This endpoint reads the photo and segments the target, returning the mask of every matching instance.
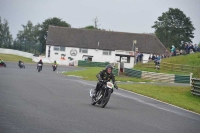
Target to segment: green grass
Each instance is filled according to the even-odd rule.
[[[151,68],[146,68],[140,63],[138,63],[134,68],[134,69],[143,71],[147,71],[159,73],[175,74],[180,75],[188,75],[191,73],[189,72],[187,73],[183,72],[179,72],[168,70],[163,70],[162,68],[158,70],[159,69]]]
[[[162,86],[158,85],[142,84],[120,84],[122,85],[117,85],[121,88],[140,94],[154,98],[161,101],[165,102],[181,107],[195,112],[200,113],[200,97],[197,96],[193,96],[190,92],[190,87],[178,86]]]
[[[194,66],[198,66],[200,67],[200,52],[196,53],[187,55],[173,56],[175,57],[166,58],[162,59],[161,64],[161,69],[159,70],[154,69],[156,68],[148,68],[143,65],[140,63],[139,63],[136,65],[135,65],[134,69],[138,70],[154,72],[163,73],[173,74],[184,75],[190,75],[188,74],[193,73],[193,77],[198,77],[196,78],[200,77],[200,68],[197,68],[192,70],[192,68],[190,71],[186,72],[179,72],[171,70],[163,70],[162,67],[162,62],[170,63],[174,64],[178,64]],[[153,64],[152,66],[154,66],[154,64],[153,62],[150,64]]]
[[[200,52],[197,52],[197,53],[185,55],[171,57],[169,58],[162,59],[163,62],[178,64],[188,65],[195,66],[200,66]]]
[[[96,75],[103,69],[105,68],[97,67],[89,67],[85,68],[85,70],[73,71],[72,71],[64,73],[64,75],[71,75],[80,76],[85,80],[90,80],[95,81],[97,80]],[[117,76],[115,77],[116,81],[122,81],[127,82],[125,81],[140,82],[146,82],[150,81],[148,80],[137,78],[128,77],[124,75],[119,75],[121,76]]]
[[[30,58],[28,58],[20,56],[8,54],[0,54],[0,58],[4,60],[6,63],[6,61],[11,62],[18,62],[20,60],[24,62],[25,63],[33,63],[32,59]]]

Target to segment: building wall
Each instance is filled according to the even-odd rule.
[[[50,51],[51,49],[50,55],[50,59],[53,60],[62,61],[61,56],[61,54],[66,54],[65,58],[67,61],[69,56],[70,57],[74,59],[75,60],[84,60],[83,55],[89,55],[93,56],[92,61],[97,62],[115,62],[115,51],[111,51],[111,55],[103,55],[103,50],[89,49],[88,48],[88,53],[81,53],[79,52],[79,48],[71,47],[65,47],[65,51],[56,51],[54,50],[54,46],[51,46]],[[70,53],[70,52],[73,48],[74,49],[77,51],[77,55],[76,56],[72,56]],[[48,59],[48,54],[49,46],[48,44],[46,47],[46,56]],[[57,55],[54,53],[58,53]]]

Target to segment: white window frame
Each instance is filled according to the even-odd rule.
[[[106,55],[110,56],[112,53],[112,51],[107,50],[103,50],[102,53],[102,55]],[[105,54],[106,53],[108,54]]]
[[[88,53],[88,50],[89,49],[84,48],[80,48],[79,51],[81,53]],[[87,52],[83,52],[83,51],[87,51]]]

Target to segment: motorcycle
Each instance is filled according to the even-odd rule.
[[[25,66],[23,62],[21,62],[19,66],[20,69],[23,68],[25,69]]]
[[[53,70],[54,72],[57,68],[57,65],[55,63],[53,66],[52,64]]]
[[[42,69],[42,64],[38,64],[37,67],[39,73]]]
[[[104,108],[107,104],[110,98],[111,94],[112,93],[114,88],[115,88],[113,84],[114,83],[108,82],[107,83],[103,85],[101,89],[97,92],[96,96],[94,96],[93,89],[90,90],[90,96],[92,99],[92,100],[91,104],[93,105],[98,104],[102,107],[100,108]]]
[[[6,67],[6,65],[3,61],[2,63],[1,61],[0,66],[5,67]]]

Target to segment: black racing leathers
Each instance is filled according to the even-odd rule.
[[[95,94],[98,92],[105,82],[112,80],[113,84],[115,84],[115,75],[112,73],[109,74],[109,72],[108,74],[106,70],[103,70],[99,72],[96,76],[98,78],[98,82],[95,89]]]

